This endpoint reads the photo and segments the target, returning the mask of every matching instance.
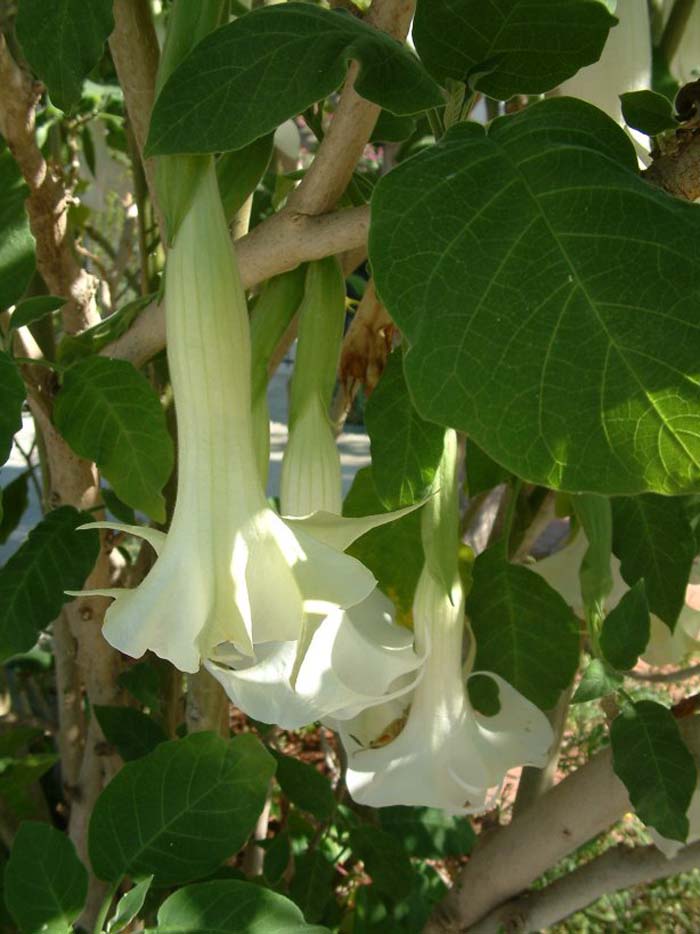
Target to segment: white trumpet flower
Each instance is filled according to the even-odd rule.
[[[290,730],[327,717],[342,719],[356,715],[363,708],[409,690],[416,681],[423,658],[414,651],[412,632],[394,623],[392,603],[377,589],[351,608],[327,602],[306,603],[302,630],[296,639],[256,644],[253,659],[227,645],[219,647],[205,664],[235,704],[252,717]],[[382,515],[350,519],[341,518],[341,477],[339,457],[327,413],[335,377],[344,313],[344,282],[336,260],[330,258],[308,266],[305,297],[300,310],[299,339],[291,396],[290,435],[283,464],[281,503],[288,525],[342,551],[367,530],[394,520],[417,506]]]
[[[348,754],[347,787],[355,800],[368,806],[408,805],[437,807],[456,814],[483,811],[491,789],[500,784],[509,768],[526,764],[543,767],[553,739],[551,726],[543,713],[500,677],[491,673],[472,673],[493,679],[498,689],[500,709],[493,717],[477,712],[469,700],[462,660],[462,645],[465,628],[465,595],[456,564],[457,529],[456,438],[451,430],[446,436],[445,452],[436,483],[438,491],[423,513],[426,560],[417,588],[413,610],[417,649],[427,655],[422,677],[410,695],[391,698],[387,704],[371,708],[352,720],[335,724]],[[445,587],[444,578],[451,578],[451,587]]]
[[[223,642],[242,654],[252,656],[257,643],[295,640],[301,634],[305,603],[320,601],[345,609],[358,603],[372,592],[376,579],[361,563],[309,535],[299,524],[292,530],[267,504],[256,464],[251,409],[250,337],[246,302],[219,195],[213,164],[209,165],[195,191],[168,258],[165,293],[169,364],[177,415],[179,449],[177,498],[172,522],[156,562],[144,581],[134,591],[100,591],[117,598],[107,611],[103,633],[108,642],[126,654],[139,658],[148,649],[190,673]],[[148,539],[147,529],[137,533]]]

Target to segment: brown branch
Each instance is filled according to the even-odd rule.
[[[700,196],[700,132],[696,129],[688,129],[680,128],[675,135],[676,144],[672,151],[654,156],[654,161],[642,174],[647,181],[661,188],[670,194],[685,200],[694,201]]]
[[[249,234],[236,243],[236,247],[242,279],[245,288],[250,288],[277,274],[294,268],[303,262],[328,256],[365,244],[369,226],[369,207],[359,207],[314,217],[285,210],[259,225]],[[154,303],[142,312],[128,331],[121,337],[104,348],[102,353],[107,356],[129,360],[139,367],[165,346],[165,319],[163,306]]]
[[[650,672],[633,670],[625,672],[625,676],[638,681],[654,683],[673,683],[687,680],[693,677],[700,675],[700,663],[692,666],[667,672]]]
[[[602,855],[552,883],[543,889],[527,894],[507,903],[467,930],[469,934],[499,934],[502,930],[512,934],[533,934],[559,922],[585,908],[604,895],[637,885],[654,882],[700,866],[700,842],[683,848],[674,859],[668,859],[654,846],[632,848],[623,844],[610,848]]]
[[[26,205],[31,229],[36,241],[37,267],[50,291],[69,300],[62,312],[66,329],[75,332],[94,324],[98,319],[95,303],[95,279],[80,267],[73,253],[67,222],[69,197],[50,170],[37,144],[35,137],[35,110],[42,88],[23,71],[12,58],[4,38],[0,34],[0,129],[29,189]]]
[[[606,830],[631,808],[625,787],[613,773],[610,749],[606,749],[591,759],[540,798],[507,825],[499,828],[485,838],[483,844],[477,847],[453,888],[434,912],[424,930],[425,934],[457,934],[465,931],[509,900],[523,892],[542,874],[587,841]],[[678,722],[683,736],[695,758],[700,751],[700,717],[691,716]]]

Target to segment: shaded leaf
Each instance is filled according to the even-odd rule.
[[[581,101],[563,98],[541,101],[518,114],[494,120],[488,130],[473,123],[455,125],[437,145],[402,163],[380,180],[373,196],[370,255],[378,293],[410,344],[403,366],[416,408],[425,418],[466,431],[493,459],[528,481],[558,489],[603,493],[686,492],[700,486],[700,387],[696,376],[700,342],[697,306],[700,299],[700,217],[695,206],[670,197],[639,179],[634,149],[622,130],[599,110]]]
[[[643,577],[649,610],[661,619],[672,631],[684,604],[686,588],[696,550],[694,534],[682,499],[650,495],[617,499],[612,500],[613,518],[613,549],[620,562],[620,571],[625,582],[631,587]]]
[[[28,493],[29,471],[24,471],[3,488],[1,492],[0,509],[0,544],[4,544],[18,525],[28,506]]]
[[[350,834],[350,844],[354,854],[363,861],[367,873],[376,887],[385,894],[397,900],[407,897],[411,892],[415,882],[415,874],[409,857],[399,839],[387,832],[374,827],[365,825],[352,830]]]
[[[10,756],[0,757],[0,798],[8,811],[20,819],[33,817],[37,811],[37,801],[32,792],[34,784],[58,762],[58,756],[51,753],[29,753],[16,758]]]
[[[5,901],[22,934],[68,934],[72,929],[71,925],[82,911],[87,894],[88,878],[86,869],[79,860],[72,842],[66,835],[46,823],[28,822],[22,824],[15,838],[5,873]]]
[[[579,572],[582,599],[588,615],[598,618],[602,614],[606,598],[613,588],[613,581],[611,569],[612,535],[612,513],[609,499],[595,494],[582,494],[571,498],[573,506],[588,541],[588,546],[583,557]]]
[[[298,908],[283,896],[247,882],[237,881],[212,881],[184,887],[168,897],[159,909],[157,930],[151,934],[232,934],[234,930],[238,934],[322,934],[326,929],[308,925]]]
[[[329,780],[311,765],[289,756],[278,755],[275,777],[282,791],[292,803],[323,821],[328,821],[332,816],[336,807],[336,801]]]
[[[231,221],[236,213],[264,176],[270,162],[274,146],[274,135],[269,134],[254,141],[244,148],[236,151],[223,153],[216,161],[216,169],[220,192],[226,218]]]
[[[26,326],[39,320],[48,314],[59,309],[66,303],[66,299],[50,295],[41,295],[26,299],[17,303],[9,324],[10,330]]]
[[[665,96],[650,90],[641,90],[620,94],[622,114],[628,126],[654,137],[666,130],[676,128],[678,124],[673,114],[671,103]]]
[[[597,61],[603,49],[609,30],[616,22],[599,0],[419,0],[413,30],[413,38],[418,53],[430,72],[442,82],[448,77],[469,83],[471,87],[497,99],[506,100],[517,94],[538,94],[552,89],[574,74],[582,67]]]
[[[80,99],[84,79],[101,58],[105,42],[113,29],[112,0],[57,0],[20,0],[16,24],[16,32],[26,58],[34,71],[46,84],[53,103],[63,110],[70,110]]]
[[[307,921],[314,923],[321,919],[325,908],[333,893],[333,888],[332,884],[335,872],[334,867],[320,850],[306,852],[295,860],[295,873],[290,885],[289,893],[294,902],[298,905]]]
[[[159,521],[165,519],[165,506],[161,491],[167,481],[173,466],[173,447],[159,399],[146,379],[128,362],[92,356],[77,363],[66,371],[62,388],[57,396],[54,417],[58,429],[77,454],[95,461],[122,501]]]
[[[572,699],[572,703],[581,703],[601,698],[617,691],[623,685],[623,678],[613,670],[601,659],[593,658],[586,668]]]
[[[163,730],[150,716],[133,708],[125,707],[93,705],[92,709],[98,721],[107,742],[114,746],[124,761],[137,759],[151,752],[161,743],[166,741],[167,737]]]
[[[85,531],[75,536],[75,528],[93,518],[88,514],[82,513],[70,506],[63,506],[49,513],[30,533],[26,541],[0,570],[0,659],[32,649],[41,630],[49,626],[69,597],[65,596],[64,590],[79,590],[92,569],[99,553],[99,534],[95,531]]]
[[[468,818],[452,816],[441,810],[429,808],[398,806],[380,808],[377,812],[382,828],[402,841],[402,846],[409,855],[423,859],[437,859],[467,855],[473,847],[477,837]]]
[[[269,843],[265,849],[264,864],[263,870],[266,880],[273,885],[280,881],[288,867],[292,855],[290,838],[286,830],[278,833]]]
[[[146,878],[138,882],[127,892],[122,896],[117,904],[114,914],[107,924],[106,934],[119,934],[129,926],[141,910],[154,877],[148,875]]]
[[[404,378],[402,352],[398,350],[390,354],[383,373],[366,406],[365,422],[370,439],[372,460],[372,474],[376,490],[385,508],[392,509],[410,505],[428,496],[442,455],[444,440],[444,428],[424,420],[415,410]]]
[[[623,671],[631,669],[636,665],[639,656],[644,652],[650,637],[650,626],[649,609],[646,597],[644,581],[640,579],[620,600],[618,604],[605,618],[600,635],[600,647],[607,661],[615,668]]]
[[[34,239],[31,233],[27,214],[24,205],[25,200],[29,193],[15,160],[0,136],[0,310],[7,308],[17,302],[26,289],[35,269]]]
[[[93,810],[89,831],[89,853],[94,872],[101,878],[114,882],[123,875],[153,874],[157,884],[178,884],[209,874],[242,846],[255,824],[265,800],[269,780],[274,772],[274,761],[253,735],[242,735],[228,742],[212,733],[195,733],[183,739],[160,744],[152,753],[126,765],[101,794]]]
[[[650,701],[640,701],[626,706],[612,724],[610,731],[614,771],[627,788],[631,802],[641,820],[653,827],[664,837],[683,842],[687,839],[689,826],[686,814],[696,785],[697,771],[693,758],[682,739],[677,722],[669,710],[660,704]]]
[[[18,370],[11,358],[0,350],[0,465],[5,463],[11,451],[14,434],[22,428],[22,419],[21,414],[25,396],[24,384]]]
[[[160,706],[160,691],[161,685],[159,673],[151,660],[145,660],[131,665],[121,673],[118,678],[119,685],[127,690],[143,705],[154,711],[158,710]]]
[[[155,104],[146,151],[147,155],[213,152],[241,149],[336,90],[344,80],[349,59],[362,63],[354,88],[361,95],[396,114],[412,114],[443,103],[439,90],[418,62],[401,44],[348,14],[300,3],[288,3],[255,9],[208,35],[169,77]]]
[[[579,635],[577,621],[562,597],[537,574],[524,567],[506,562],[498,549],[492,548],[478,556],[474,564],[472,589],[467,599],[467,610],[477,647],[473,670],[497,673],[540,709],[547,710],[554,706],[561,691],[571,683],[578,665],[579,653]]]
[[[466,444],[466,479],[468,495],[473,497],[490,490],[499,485],[510,481],[512,474],[505,468],[494,461],[469,437]]]

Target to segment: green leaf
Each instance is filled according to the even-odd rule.
[[[290,896],[299,907],[308,921],[315,923],[321,919],[325,908],[333,893],[333,880],[335,873],[334,867],[319,849],[306,852],[295,860],[295,870],[289,891]]]
[[[403,847],[410,856],[425,859],[441,859],[466,855],[470,853],[476,841],[476,835],[468,818],[456,817],[438,809],[402,806],[392,806],[379,809],[377,813],[383,829],[401,840]]]
[[[509,471],[491,459],[472,439],[468,437],[466,445],[466,479],[468,495],[474,497],[510,480],[512,475]]]
[[[665,837],[685,843],[689,828],[687,812],[697,779],[697,770],[692,756],[682,739],[676,720],[668,709],[658,703],[644,700],[626,706],[612,724],[610,732],[614,771],[627,788],[631,802],[641,820],[653,827]]]
[[[117,904],[114,914],[106,926],[106,934],[119,934],[126,929],[141,911],[153,879],[151,875],[138,882],[126,893],[122,896]]]
[[[110,513],[119,521],[127,524],[134,525],[138,525],[138,520],[133,509],[122,502],[112,489],[104,486],[101,491],[103,500]]]
[[[28,506],[28,493],[29,471],[24,471],[2,489],[0,503],[0,544],[4,544],[18,525]]]
[[[269,780],[274,772],[274,760],[253,735],[242,735],[228,742],[212,733],[195,733],[183,739],[160,744],[151,754],[125,765],[100,796],[93,811],[89,831],[89,854],[94,871],[102,880],[115,881],[125,875],[153,874],[158,885],[175,885],[209,874],[240,848],[255,825],[265,800]]]
[[[92,357],[79,362],[66,371],[62,388],[57,396],[54,417],[58,429],[76,453],[95,462],[123,501],[134,508],[143,511],[157,521],[165,520],[165,506],[161,491],[168,479],[173,466],[173,447],[160,402],[147,380],[128,362],[100,357]]]
[[[33,817],[37,811],[37,802],[32,793],[34,784],[55,765],[59,757],[51,753],[30,753],[17,758],[9,757],[0,757],[0,797],[6,809],[20,819]]]
[[[223,153],[216,161],[216,169],[220,192],[226,218],[231,221],[238,210],[255,189],[267,170],[274,149],[274,135],[270,134],[253,141],[243,149],[232,152]]]
[[[265,878],[270,884],[275,885],[281,880],[289,865],[292,854],[289,832],[285,830],[277,834],[265,849],[264,864],[263,870]]]
[[[609,667],[603,660],[594,657],[586,668],[572,699],[572,703],[582,703],[601,698],[617,691],[623,685],[623,678]]]
[[[391,834],[372,826],[363,826],[352,830],[350,834],[350,845],[355,856],[363,861],[367,873],[378,890],[394,899],[403,899],[410,894],[415,882],[415,876],[410,859],[400,840]]]
[[[5,463],[11,451],[14,434],[22,428],[22,419],[21,414],[25,396],[24,384],[18,370],[11,358],[0,350],[0,465]]]
[[[421,67],[419,62],[399,43],[352,16],[299,2],[259,8],[209,34],[170,76],[157,99],[152,116],[146,155],[214,152],[241,149],[336,90],[345,78],[349,59],[362,63],[354,88],[361,95],[396,114],[413,114],[443,103],[439,89]]]
[[[82,911],[87,894],[88,878],[86,870],[78,858],[73,844],[67,836],[46,823],[28,822],[22,824],[16,836],[5,872],[5,901],[22,934],[68,934],[72,929],[71,925]]]
[[[64,590],[79,590],[92,569],[99,553],[99,534],[95,531],[85,531],[77,535],[73,534],[79,525],[92,520],[92,516],[67,505],[50,512],[30,533],[27,540],[0,570],[0,658],[4,659],[32,648],[41,630],[49,626],[69,598],[65,595]]]
[[[617,21],[599,0],[419,0],[412,34],[417,51],[429,71],[440,81],[450,78],[469,83],[472,88],[498,100],[506,100],[517,94],[539,94],[552,89],[574,74],[583,66],[596,62],[601,55],[609,30]]]
[[[161,906],[158,915],[158,927],[151,934],[247,934],[323,934],[326,929],[308,925],[298,908],[286,898],[252,883],[237,881],[213,881],[185,887],[169,896]]]
[[[644,579],[637,582],[620,600],[618,604],[605,618],[600,635],[600,647],[607,661],[615,668],[623,671],[631,669],[636,665],[639,656],[644,652],[650,637],[650,626],[649,609],[646,597]]]
[[[39,320],[48,314],[59,309],[66,303],[66,299],[50,295],[41,295],[18,302],[10,320],[9,326],[10,330],[26,326]]]
[[[485,716],[495,716],[501,709],[499,688],[497,682],[488,675],[476,673],[469,676],[466,684],[470,703],[477,710]]]
[[[357,558],[375,575],[381,590],[393,600],[404,619],[410,617],[416,587],[424,562],[421,532],[420,509],[400,519],[371,531],[360,538],[348,549],[348,553]],[[364,468],[357,473],[343,505],[343,515],[350,517],[378,514],[387,511],[376,493],[371,468]]]
[[[35,266],[34,239],[30,230],[28,218],[24,204],[29,193],[16,163],[8,148],[0,136],[0,310],[15,304],[25,291],[34,272]]]
[[[409,138],[416,131],[416,120],[410,117],[400,117],[393,114],[390,111],[384,110],[380,113],[371,136],[371,142],[401,142]]]
[[[428,496],[442,455],[444,440],[444,428],[424,420],[415,410],[404,378],[402,352],[398,349],[389,356],[386,367],[366,406],[365,421],[371,444],[372,472],[376,490],[385,508],[392,509],[410,505]]]
[[[161,684],[158,671],[150,659],[131,665],[119,675],[118,680],[119,685],[130,692],[140,703],[156,712],[160,706],[160,694]]]
[[[133,300],[99,322],[76,335],[70,334],[65,334],[57,346],[57,361],[61,366],[66,367],[87,356],[98,353],[101,349],[125,333],[143,310],[158,298],[156,292]]]
[[[323,821],[329,821],[336,809],[336,801],[329,780],[312,766],[290,756],[278,755],[275,776],[283,792],[292,803]]]
[[[674,199],[639,179],[635,153],[623,130],[600,111],[582,101],[562,98],[542,101],[520,113],[495,120],[488,130],[473,123],[454,125],[435,146],[406,161],[380,180],[373,196],[369,251],[378,292],[411,346],[403,365],[416,408],[425,418],[466,431],[496,461],[529,482],[569,491],[629,494],[651,491],[673,494],[700,487],[700,387],[696,376],[700,342],[697,308],[700,297],[700,215],[693,205]]]
[[[614,587],[611,569],[612,535],[612,515],[610,502],[608,498],[592,494],[582,494],[572,498],[572,504],[589,543],[581,564],[579,574],[583,603],[590,617],[591,613],[598,618],[602,615],[605,599]]]
[[[92,0],[88,4],[81,0],[20,0],[16,24],[16,32],[26,58],[34,71],[46,85],[53,103],[63,110],[69,110],[80,100],[83,81],[102,56],[105,42],[113,29],[112,0]]]
[[[474,564],[472,589],[467,599],[467,610],[477,647],[473,670],[497,673],[529,700],[544,710],[552,709],[562,691],[571,683],[578,665],[579,655],[579,633],[576,619],[562,597],[537,574],[522,566],[507,563],[498,548],[490,549],[478,556]]]
[[[630,587],[643,578],[650,611],[660,618],[672,631],[684,604],[686,590],[695,553],[695,538],[682,499],[650,495],[631,498],[620,498],[612,500],[613,516],[613,550],[621,563],[620,568],[623,579]]]
[[[678,123],[673,114],[671,103],[665,96],[650,90],[641,90],[620,94],[622,114],[628,126],[654,137],[666,130],[677,128]]]
[[[93,705],[92,709],[98,721],[107,742],[114,746],[124,761],[129,761],[140,758],[151,752],[161,743],[166,741],[167,737],[163,730],[150,716],[133,708],[125,707]]]

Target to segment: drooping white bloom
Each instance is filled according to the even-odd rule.
[[[496,682],[501,707],[495,716],[486,716],[474,710],[467,693],[470,661],[462,665],[462,647],[465,630],[465,595],[456,564],[457,528],[457,488],[455,477],[456,438],[448,431],[442,465],[436,481],[437,494],[423,509],[424,539],[427,560],[418,583],[413,612],[417,650],[427,655],[422,676],[410,695],[391,698],[388,703],[370,708],[354,719],[336,724],[348,755],[347,786],[355,801],[371,806],[418,805],[441,808],[454,813],[478,812],[485,807],[490,789],[500,784],[509,769],[522,764],[543,766],[554,735],[545,715],[496,674],[480,673]],[[449,541],[456,559],[450,559]],[[448,588],[444,582],[446,576],[452,581]]]
[[[362,601],[375,587],[374,577],[361,563],[312,537],[299,526],[292,530],[267,504],[256,464],[251,411],[250,341],[246,303],[219,195],[213,164],[209,165],[195,191],[168,258],[165,299],[169,365],[177,413],[179,451],[177,501],[171,525],[153,569],[135,590],[119,592],[106,614],[104,630],[105,639],[125,654],[139,658],[148,648],[186,672],[195,672],[221,643],[229,643],[240,653],[253,656],[255,643],[295,640],[301,634],[305,601],[322,601],[344,609]]]
[[[347,718],[393,694],[407,692],[417,678],[422,659],[413,649],[413,633],[394,623],[392,603],[376,589],[366,599],[349,608],[330,603],[306,603],[302,630],[296,639],[257,644],[252,658],[221,645],[206,664],[209,671],[222,685],[233,702],[253,718],[291,729],[331,716],[338,719]],[[367,530],[400,517],[414,507],[393,513],[354,519],[341,519],[341,475],[339,458],[327,412],[334,383],[344,315],[344,283],[336,260],[330,259],[311,264],[307,273],[307,290],[300,310],[299,339],[291,396],[290,433],[283,463],[281,505],[290,528],[299,529],[342,551]]]

